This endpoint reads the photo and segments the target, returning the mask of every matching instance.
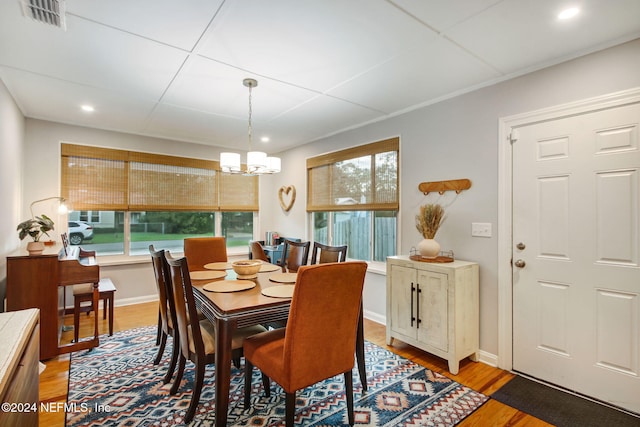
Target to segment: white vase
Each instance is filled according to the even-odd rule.
[[[34,241],[27,243],[27,252],[28,250],[30,256],[35,255],[39,255],[43,253],[44,249],[44,243],[42,242],[32,242]]]
[[[417,246],[418,251],[423,258],[431,259],[435,258],[439,255],[440,249],[440,244],[433,239],[423,239]]]

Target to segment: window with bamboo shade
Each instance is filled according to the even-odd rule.
[[[348,246],[348,258],[372,261],[384,261],[388,255],[396,255],[397,214],[399,207],[399,138],[389,139],[334,152],[307,159],[307,211],[311,213],[314,240],[324,244]]]

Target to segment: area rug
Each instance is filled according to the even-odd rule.
[[[560,390],[556,389],[520,376],[516,376],[492,395],[493,399],[524,412],[558,427],[572,427],[576,426],[587,427],[591,426],[596,427],[606,426],[625,427],[640,427],[640,418],[625,413]]]
[[[170,385],[162,385],[162,379],[169,361],[169,349],[160,365],[154,367],[156,327],[145,327],[117,333],[110,337],[101,337],[100,348],[73,353],[71,359],[66,426],[164,426],[183,425],[184,416],[189,403],[193,381],[193,364],[189,363],[177,395],[169,395]],[[371,343],[367,342],[365,350],[369,390],[363,394],[358,374],[354,368],[354,391],[356,426],[454,426],[488,400],[488,397]],[[273,382],[271,398],[265,397],[258,370],[254,371],[251,407],[245,408],[243,402],[243,370],[232,367],[228,421],[229,426],[284,426],[284,391]],[[343,376],[341,375],[297,392],[296,425],[313,426],[347,426]],[[209,365],[206,370],[205,383],[196,415],[190,426],[212,426],[215,421],[215,402],[214,395],[215,365]]]

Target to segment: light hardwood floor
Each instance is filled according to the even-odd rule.
[[[385,325],[365,320],[365,339],[422,365],[433,371],[443,374],[464,385],[489,396],[512,378],[511,373],[480,363],[471,362],[467,359],[461,362],[459,373],[455,375],[449,374],[446,360],[436,357],[396,340],[393,347],[386,345]],[[54,410],[40,414],[39,426],[54,427],[65,427],[65,416],[63,404],[67,401],[68,385],[69,355],[61,355],[45,362],[46,368],[40,377],[40,401],[45,402],[59,402],[59,405],[50,405],[50,407],[60,407],[60,410]],[[550,425],[527,414],[493,400],[489,401],[458,425],[463,427],[482,426],[548,426]],[[115,308],[114,321],[114,332],[142,326],[157,324],[157,303],[146,303]],[[93,326],[89,316],[81,315],[81,336],[88,335]],[[102,312],[100,312],[100,333],[108,332],[106,321],[102,321]],[[65,332],[62,339],[71,339],[72,332]],[[67,315],[65,324],[73,324],[72,317]]]

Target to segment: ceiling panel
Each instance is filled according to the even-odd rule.
[[[500,70],[506,74],[537,67],[592,50],[601,44],[604,46],[613,42],[621,42],[620,38],[626,37],[626,40],[640,36],[640,0],[580,0],[581,12],[574,20],[559,21],[556,16],[569,4],[555,0],[511,0],[504,1],[469,19],[462,24],[447,30],[447,36]]]
[[[67,14],[78,16],[102,24],[186,50],[191,51],[207,27],[215,13],[223,2],[222,0],[192,0],[186,1],[160,0],[67,0]]]

